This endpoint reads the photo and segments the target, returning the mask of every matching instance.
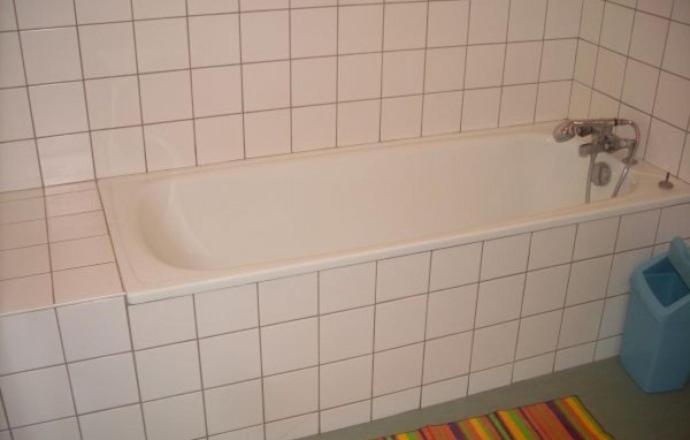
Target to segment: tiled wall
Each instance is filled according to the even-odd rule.
[[[618,354],[630,272],[636,263],[665,248],[674,235],[690,238],[690,203],[443,249],[328,270],[238,287],[129,306],[119,297],[0,317],[0,439],[27,438],[161,440],[285,440],[327,431],[450,400]]]
[[[577,117],[593,117],[617,115],[634,120],[641,124],[644,159],[690,182],[690,59],[690,0],[585,0],[578,48],[570,115]]]
[[[1,0],[0,13],[0,191],[86,180],[92,178],[166,169],[305,150],[559,119],[568,114],[582,0],[385,0],[239,0],[65,0]]]

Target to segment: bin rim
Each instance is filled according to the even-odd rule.
[[[668,316],[672,314],[677,310],[687,305],[690,301],[690,294],[686,295],[668,306],[664,306],[660,303],[647,282],[644,275],[644,271],[668,257],[668,251],[654,257],[647,262],[643,263],[634,270],[631,279],[631,294],[637,293],[651,311],[654,316],[660,319]]]

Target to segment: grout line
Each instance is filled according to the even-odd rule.
[[[256,307],[257,331],[258,337],[259,353],[260,375],[261,397],[262,424],[263,426],[262,434],[264,440],[266,440],[266,431],[265,426],[267,422],[266,417],[266,400],[265,381],[266,377],[264,373],[264,365],[262,341],[261,322],[261,318],[259,292],[259,288],[258,283],[254,283],[254,292]]]
[[[476,330],[476,325],[478,312],[479,292],[479,287],[475,288],[474,303],[474,315],[472,323],[470,349],[468,365],[468,376],[467,387],[464,395],[469,395],[470,379],[469,375],[472,370],[472,366],[474,349]],[[477,279],[481,279],[482,265],[483,265],[484,255],[485,242],[482,242],[480,253],[479,263],[478,268]]]
[[[378,142],[382,142],[383,134],[383,97],[384,85],[385,63],[385,28],[387,5],[385,2],[381,5],[382,11],[381,37],[380,50],[380,58],[381,56],[380,69],[379,96],[378,98],[379,102]]]
[[[73,416],[76,420],[78,430],[79,438],[83,440],[84,436],[83,435],[80,418],[78,416],[78,412],[72,377],[72,373],[66,361],[67,359],[61,325],[57,309],[53,309],[53,313],[56,323],[58,336],[60,341],[60,346],[63,362],[61,365],[63,367],[68,380],[69,390],[72,402],[73,412]]]
[[[418,408],[422,408],[424,381],[425,370],[428,341],[427,334],[429,313],[430,291],[434,252],[429,252],[429,258],[427,280],[426,287],[424,313],[424,323],[422,341],[423,344],[422,349],[422,356],[420,372],[420,393],[419,397]]]
[[[422,67],[422,82],[421,84],[422,88],[421,92],[422,96],[421,103],[421,109],[419,129],[419,137],[424,137],[424,121],[426,104],[426,83],[427,63],[429,48],[430,19],[430,14],[431,2],[427,2],[426,7],[426,22],[425,37]],[[420,394],[420,408],[421,406],[421,392]]]
[[[542,35],[540,46],[540,51],[538,67],[537,80],[537,91],[532,117],[532,124],[537,120],[537,111],[539,100],[540,92],[544,93],[539,86],[542,75],[544,54],[544,50],[546,38],[546,31],[548,18],[549,6],[551,2],[547,0],[546,5],[544,12],[544,17]],[[572,89],[571,92],[572,95]]]
[[[376,330],[376,322],[377,308],[374,304],[373,309],[372,336],[371,347],[371,380],[369,396],[370,396],[371,402],[369,410],[369,421],[373,420],[374,401],[374,391],[375,367],[376,351],[375,353]],[[376,302],[376,297],[378,293],[378,282],[379,262],[375,261],[374,286],[374,302]]]
[[[293,76],[292,61],[292,13],[291,9],[292,0],[288,0],[288,9],[287,13],[288,25],[288,64],[289,108],[290,106],[289,114],[290,146],[290,153],[294,153],[294,132],[293,101],[292,80]]]
[[[188,70],[190,103],[192,118],[192,132],[193,138],[192,145],[194,152],[194,162],[195,166],[199,166],[197,139],[196,114],[195,108],[194,87],[192,63],[192,54],[191,41],[190,22],[189,7],[188,0],[185,0],[185,25],[187,48],[187,56]]]
[[[197,355],[198,369],[199,381],[201,389],[200,391],[201,395],[205,437],[209,435],[209,426],[207,413],[206,396],[206,388],[204,385],[204,378],[202,364],[199,335],[198,330],[198,318],[196,304],[196,297],[191,299],[194,323],[194,330],[195,336],[194,338]]]
[[[137,353],[134,349],[133,335],[132,332],[131,319],[129,311],[130,308],[123,296],[123,302],[124,312],[126,316],[127,326],[130,348],[132,355],[133,367],[137,390],[138,404],[140,414],[144,433],[144,439],[148,440],[148,433],[145,415],[144,412],[142,395],[141,390],[140,377],[137,362]]]
[[[458,122],[458,132],[463,133],[463,117],[466,112],[465,104],[466,106],[467,74],[468,55],[469,49],[469,37],[470,25],[472,10],[472,1],[470,0],[468,3],[468,8],[466,25],[465,40],[465,45],[463,69],[462,99],[461,104],[460,115],[460,119]]]
[[[136,127],[141,127],[140,132],[142,143],[144,164],[144,173],[151,171],[148,164],[148,152],[146,147],[147,142],[145,134],[144,115],[141,78],[140,65],[140,58],[137,43],[136,23],[133,19],[134,10],[133,1],[135,0],[129,0],[130,8],[130,14],[132,18],[131,27],[133,42],[133,47],[135,66],[135,73],[137,81],[137,94],[139,110],[139,120],[140,124]]]
[[[522,312],[523,310],[527,281],[527,269],[528,269],[532,251],[532,242],[534,238],[534,232],[531,232],[529,239],[527,256],[525,266],[526,271],[523,276],[521,294],[520,305],[518,311],[518,317],[519,321],[515,340],[515,344],[512,359],[513,357],[513,365],[511,371],[511,376],[510,383],[514,383],[515,363],[517,360],[518,350],[523,320]],[[563,315],[561,313],[561,321]]]
[[[511,0],[506,0],[508,1],[507,14],[507,19],[505,33],[505,38],[503,44],[504,45],[503,52],[503,59],[501,71],[501,77],[499,87],[499,99],[498,110],[496,118],[496,128],[501,127],[501,115],[503,108],[503,99],[504,89],[506,88],[505,79],[505,74],[507,61],[508,43],[508,38],[510,26],[510,17],[512,2]],[[531,122],[535,122],[533,118]],[[536,106],[536,99],[535,101],[535,108]],[[497,44],[501,44],[500,42]]]
[[[4,419],[6,423],[7,431],[9,435],[10,440],[14,440],[14,436],[10,421],[8,415],[7,410],[7,406],[4,399],[2,389],[0,389],[0,405],[2,408],[2,414],[0,414],[0,417],[4,417]]]

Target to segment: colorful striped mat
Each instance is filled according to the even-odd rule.
[[[612,440],[612,436],[606,433],[577,397],[571,396],[509,410],[502,410],[486,415],[441,425],[430,425],[415,431],[383,437],[376,440],[553,440]]]

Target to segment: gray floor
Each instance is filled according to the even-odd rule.
[[[607,431],[619,440],[690,439],[690,384],[680,391],[660,394],[646,394],[639,390],[615,358],[515,384],[507,387],[471,396],[463,399],[349,428],[308,438],[312,440],[365,440],[388,434],[411,430],[426,424],[444,423],[490,412],[573,394],[578,395]]]

